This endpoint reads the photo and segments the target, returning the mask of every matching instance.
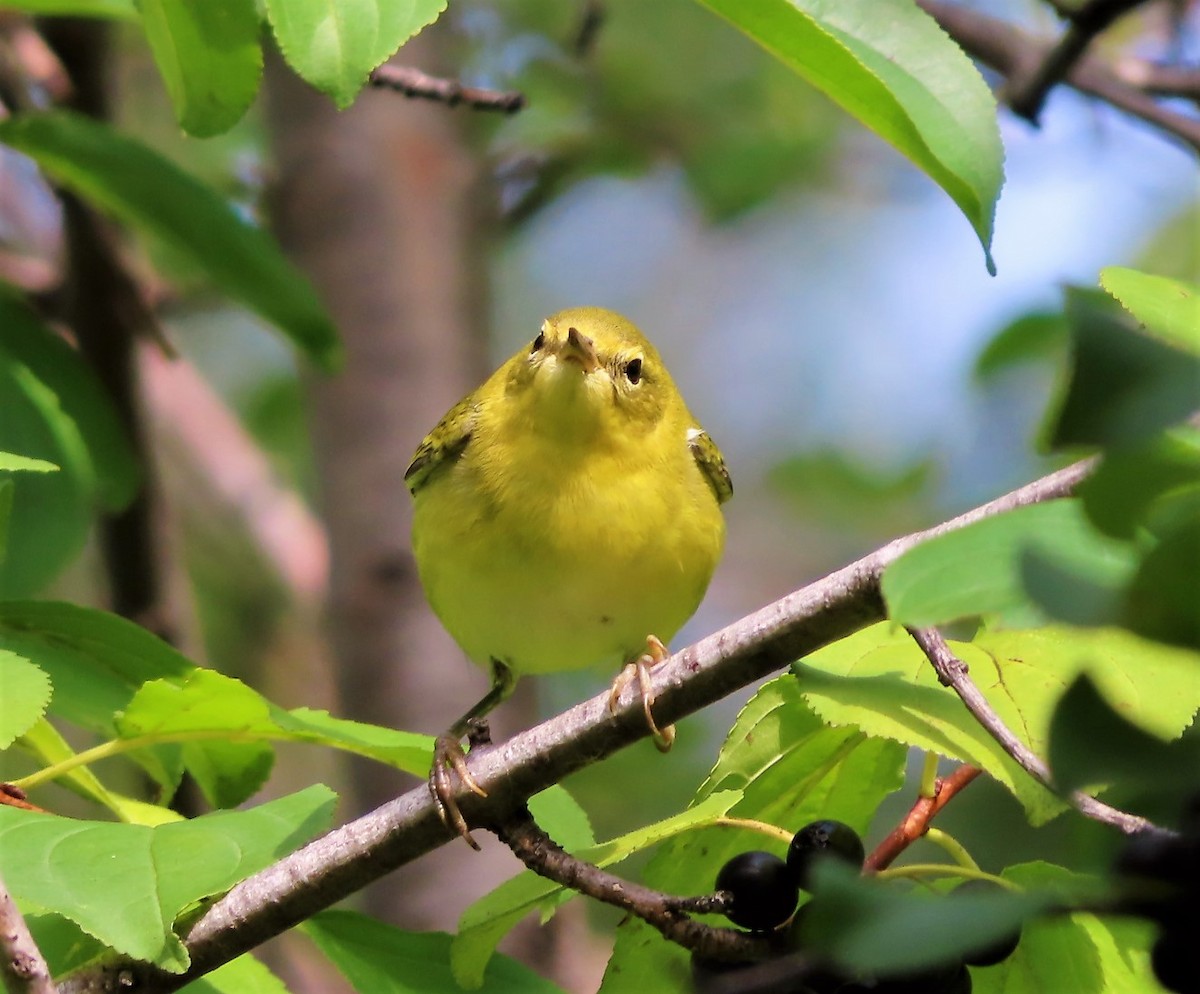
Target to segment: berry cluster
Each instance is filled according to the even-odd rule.
[[[1158,932],[1151,954],[1152,969],[1160,984],[1168,990],[1185,994],[1200,992],[1200,839],[1200,803],[1193,803],[1195,811],[1188,817],[1180,835],[1142,834],[1132,836],[1119,855],[1114,870],[1124,889],[1123,909],[1157,923]]]
[[[730,893],[730,903],[725,913],[733,923],[756,932],[776,930],[796,916],[786,942],[780,942],[781,955],[800,950],[797,926],[808,906],[796,913],[800,890],[812,890],[813,869],[822,859],[833,859],[860,869],[866,852],[861,839],[851,827],[835,820],[820,820],[805,826],[794,835],[785,860],[764,851],[745,852],[729,860],[717,874],[716,889]],[[1021,938],[1018,931],[964,957],[962,961],[899,976],[850,978],[826,970],[820,976],[806,975],[802,981],[781,974],[778,983],[754,986],[756,991],[784,994],[970,994],[973,985],[967,965],[986,966],[997,964],[1012,954]],[[697,994],[724,989],[731,973],[752,968],[757,964],[719,962],[692,954],[692,977]],[[956,893],[967,893],[997,886],[983,880],[970,880],[958,886]]]

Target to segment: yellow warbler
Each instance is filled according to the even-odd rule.
[[[493,689],[438,741],[430,785],[445,817],[471,842],[453,798],[447,765],[470,787],[482,794],[467,771],[459,742],[471,720],[484,715],[508,695],[518,676],[594,666],[631,664],[642,686],[647,720],[663,748],[671,739],[654,725],[644,669],[667,655],[660,640],[672,637],[698,606],[722,551],[725,527],[719,505],[732,495],[731,482],[718,448],[693,418],[653,346],[629,320],[599,307],[565,309],[546,319],[535,338],[449,411],[420,444],[404,477],[414,498],[413,547],[420,578],[434,612],[471,660],[492,671]]]

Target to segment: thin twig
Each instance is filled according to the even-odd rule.
[[[46,962],[29,931],[28,926],[0,878],[0,986],[10,994],[55,994],[55,988]]]
[[[1092,0],[1070,15],[1070,24],[1060,40],[1046,55],[1036,71],[1025,81],[1011,80],[1007,102],[1014,112],[1036,124],[1047,95],[1056,84],[1064,80],[1096,36],[1105,30],[1119,17],[1145,2],[1145,0]]]
[[[25,792],[14,784],[6,782],[0,782],[0,806],[7,806],[34,812],[46,813],[44,809],[28,801]]]
[[[185,974],[173,974],[125,959],[86,967],[60,984],[60,994],[95,994],[131,980],[141,994],[172,992],[419,856],[457,837],[441,821],[425,784],[336,829],[235,886],[197,921],[184,942],[191,962]],[[1064,468],[933,528],[898,539],[863,558],[767,606],[672,656],[652,671],[656,717],[663,723],[674,722],[784,667],[792,661],[885,617],[878,581],[885,567],[920,542],[1015,508],[1067,496],[1093,470],[1094,458]],[[610,711],[608,690],[497,746],[470,753],[468,762],[472,777],[490,793],[485,799],[465,791],[458,799],[464,814],[475,824],[492,823],[539,791],[649,735],[638,690],[632,686],[617,699],[615,713]]]
[[[727,898],[721,893],[699,897],[679,897],[666,894],[624,879],[567,853],[550,838],[524,809],[490,827],[499,839],[532,871],[565,887],[621,909],[645,921],[667,938],[708,958],[732,961],[747,961],[764,958],[778,951],[778,943],[770,938],[729,928],[710,926],[693,920],[687,915],[697,913],[720,913],[726,908]]]
[[[932,796],[920,796],[903,820],[879,844],[863,863],[864,872],[875,872],[886,868],[907,848],[926,833],[932,820],[954,796],[982,773],[981,769],[970,764],[961,764],[949,776],[937,779]]]
[[[1049,767],[1007,727],[969,676],[967,665],[955,655],[936,628],[919,628],[907,627],[908,631],[928,658],[942,683],[955,691],[971,714],[1013,760],[1042,785],[1053,791],[1054,787]],[[1066,799],[1083,815],[1099,822],[1115,827],[1128,834],[1158,830],[1145,819],[1119,810],[1079,791],[1074,791]]]
[[[966,52],[1010,79],[1026,78],[1035,71],[1049,49],[1046,45],[1002,19],[988,16],[965,6],[940,0],[915,0]],[[1113,106],[1154,126],[1200,152],[1200,120],[1177,112],[1161,104],[1146,92],[1125,82],[1102,61],[1093,57],[1086,57],[1071,67],[1064,81],[1080,92],[1099,98]]]
[[[99,534],[111,610],[135,621],[169,642],[178,642],[180,627],[164,581],[164,557],[160,532],[158,492],[154,482],[154,467],[146,430],[135,362],[135,347],[140,338],[162,338],[156,320],[142,296],[135,278],[121,260],[114,234],[103,218],[78,196],[65,192],[61,194],[68,261],[61,317],[72,330],[82,353],[107,393],[144,478],[128,505],[101,517]],[[69,74],[74,86],[72,108],[100,121],[110,118],[107,81],[112,30],[102,23],[70,18],[48,20],[44,29],[45,38]]]
[[[1200,103],[1200,70],[1186,66],[1166,65],[1135,58],[1121,58],[1114,63],[1114,74],[1124,82],[1154,96],[1178,97]]]
[[[411,98],[422,98],[444,103],[451,107],[462,105],[478,110],[512,114],[524,108],[527,103],[526,97],[520,91],[503,91],[463,85],[456,80],[432,76],[412,67],[385,64],[373,71],[370,76],[371,85],[398,91]]]
[[[594,49],[600,30],[607,16],[604,0],[586,0],[578,28],[576,32],[573,48],[577,58],[587,58]]]

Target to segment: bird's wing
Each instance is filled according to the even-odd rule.
[[[698,427],[694,427],[688,430],[688,446],[698,466],[720,504],[730,499],[733,493],[732,481],[720,451],[716,444],[704,430]]]
[[[459,457],[470,440],[475,420],[476,406],[473,396],[468,396],[451,408],[420,443],[404,475],[404,479],[411,493],[415,494],[438,469],[451,463]]]

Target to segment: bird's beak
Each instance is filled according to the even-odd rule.
[[[559,349],[559,358],[564,361],[576,363],[582,368],[585,373],[590,373],[599,369],[601,365],[598,358],[593,340],[579,332],[576,328],[570,327],[565,339]]]

